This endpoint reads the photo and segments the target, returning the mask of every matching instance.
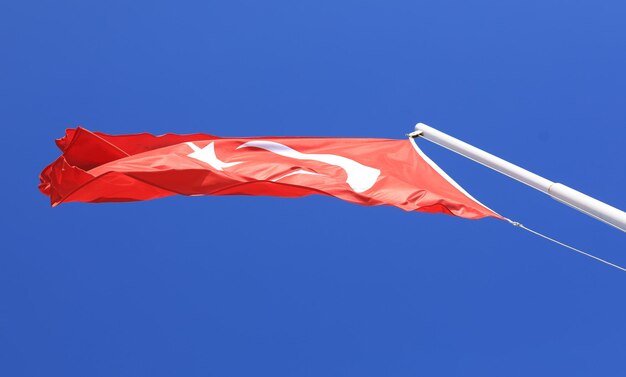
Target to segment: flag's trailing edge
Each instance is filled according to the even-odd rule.
[[[443,213],[471,219],[488,217],[503,218],[473,198],[449,177],[414,144],[404,140],[349,138],[278,137],[240,138],[221,138],[205,134],[178,135],[170,134],[155,136],[147,133],[130,135],[109,135],[80,128],[68,129],[65,136],[56,142],[63,154],[40,174],[40,190],[50,197],[53,206],[66,202],[114,202],[146,200],[175,195],[261,195],[285,197],[300,197],[313,194],[329,195],[360,205],[392,205],[408,211]]]

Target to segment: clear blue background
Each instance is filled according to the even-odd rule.
[[[17,1],[0,4],[0,147],[3,161],[0,269],[0,376],[622,376],[626,346],[626,274],[547,242],[497,220],[470,221],[442,215],[407,213],[391,207],[362,207],[326,197],[291,199],[255,197],[177,197],[133,204],[67,204],[53,209],[37,189],[39,171],[59,154],[52,141],[76,124],[107,133],[210,133],[223,136],[308,135],[402,138],[420,120],[545,176],[564,183],[621,208],[626,208],[625,140],[626,131],[626,4],[622,1],[171,1]],[[470,192],[500,213],[622,265],[626,265],[626,236],[522,185],[422,140],[419,145]]]

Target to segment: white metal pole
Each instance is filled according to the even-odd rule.
[[[557,200],[595,218],[626,232],[626,213],[618,209],[562,184],[553,182],[473,146],[422,123],[418,123],[415,127],[415,132],[409,135],[415,137],[419,136],[499,172],[547,194]]]

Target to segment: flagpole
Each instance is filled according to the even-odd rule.
[[[412,137],[421,137],[472,160],[521,182],[542,192],[561,202],[586,214],[626,232],[626,213],[616,208],[562,184],[551,181],[491,154],[426,125],[419,122],[415,127],[415,132],[408,135]]]

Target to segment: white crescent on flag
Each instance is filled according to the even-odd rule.
[[[346,157],[332,154],[308,154],[297,151],[283,144],[277,142],[262,140],[256,141],[249,141],[239,145],[236,149],[256,147],[282,156],[299,160],[311,160],[337,166],[343,169],[347,175],[346,183],[350,186],[352,190],[358,193],[366,191],[372,187],[375,183],[380,174],[380,170],[362,164]],[[234,166],[245,161],[240,161],[228,163],[222,161],[216,156],[214,142],[212,142],[203,148],[200,148],[192,142],[187,142],[186,144],[195,151],[187,156],[197,159],[208,164],[218,171],[222,171],[226,168]],[[322,175],[304,170],[297,170],[272,181],[277,181],[288,176],[299,174],[305,174]]]

